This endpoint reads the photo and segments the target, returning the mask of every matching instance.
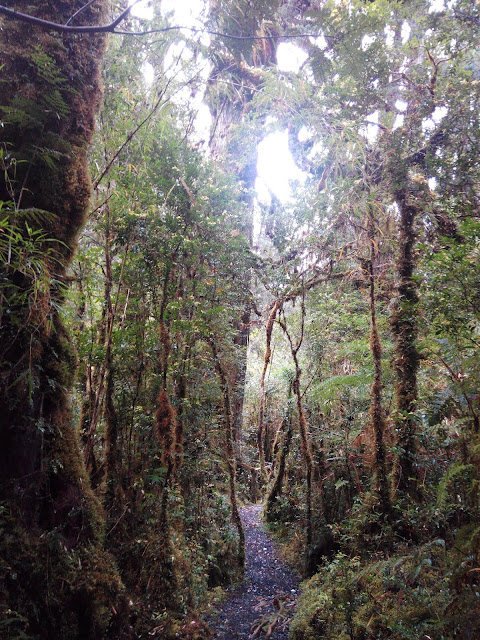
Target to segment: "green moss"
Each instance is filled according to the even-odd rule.
[[[49,532],[45,535],[36,537],[19,525],[4,506],[0,515],[0,531],[2,538],[2,554],[0,564],[0,606],[3,611],[10,612],[6,618],[0,620],[1,638],[6,640],[20,638],[35,640],[46,637],[61,640],[70,640],[74,638],[95,638],[99,628],[107,629],[115,619],[114,603],[118,606],[119,597],[124,591],[110,555],[100,550],[94,545],[86,545],[70,550],[66,548],[61,528]]]
[[[480,621],[477,614],[480,603],[478,580],[475,571],[476,563],[474,556],[459,552],[457,544],[448,551],[443,540],[439,539],[412,550],[387,558],[378,557],[376,561],[365,562],[339,554],[332,564],[319,574],[303,584],[303,591],[290,631],[292,640],[336,639],[344,637],[353,640],[417,640],[428,636],[441,639],[463,637],[467,627],[472,637],[480,637]]]
[[[104,637],[108,627],[125,612],[123,589],[112,557],[102,550],[103,514],[88,482],[68,401],[76,364],[72,345],[60,321],[54,300],[59,301],[59,287],[74,252],[76,239],[83,224],[91,191],[86,154],[92,136],[101,95],[99,68],[105,44],[103,37],[73,37],[39,29],[32,25],[2,18],[0,33],[0,66],[2,70],[1,114],[4,124],[2,140],[8,145],[8,162],[0,180],[0,201],[13,201],[17,208],[41,211],[46,215],[30,217],[31,233],[45,234],[56,253],[41,255],[43,280],[34,300],[28,295],[32,280],[10,270],[5,274],[9,285],[23,295],[15,313],[5,314],[0,339],[2,377],[0,391],[0,500],[3,504],[2,519],[0,593],[1,610],[11,611],[0,634],[2,638],[27,637],[52,640]],[[32,2],[31,12],[43,18],[65,21],[79,8],[74,0],[50,3]],[[105,0],[88,7],[81,18],[93,24],[102,20],[110,4]]]

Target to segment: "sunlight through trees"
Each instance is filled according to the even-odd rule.
[[[285,558],[303,576],[302,595],[274,591],[293,579],[271,575],[267,558],[262,558],[261,599],[250,593],[240,636],[298,639],[472,639],[479,636],[480,228],[479,5],[471,1],[252,0],[112,3],[103,0],[23,3],[9,0],[0,6],[0,638],[7,640],[130,640],[141,638],[200,640],[225,636],[215,615],[229,588],[251,578],[255,560],[249,547],[269,538],[252,532],[252,514],[261,511]]]

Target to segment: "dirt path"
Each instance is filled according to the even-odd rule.
[[[241,509],[241,515],[245,530],[246,542],[246,560],[245,579],[241,584],[232,590],[228,599],[224,604],[216,618],[210,622],[214,640],[247,640],[251,638],[263,638],[268,637],[272,640],[286,640],[288,636],[288,625],[298,592],[299,578],[295,571],[281,560],[273,542],[264,529],[260,519],[261,505],[251,505]]]

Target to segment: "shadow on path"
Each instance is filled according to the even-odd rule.
[[[275,546],[260,520],[261,505],[250,505],[240,510],[246,538],[246,567],[244,580],[239,586],[232,588],[229,597],[220,610],[219,614],[210,624],[214,640],[247,640],[251,638],[271,638],[271,640],[286,640],[288,636],[288,625],[298,595],[299,575],[281,559]]]

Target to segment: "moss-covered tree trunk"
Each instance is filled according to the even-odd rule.
[[[415,244],[415,219],[418,212],[406,187],[396,191],[396,201],[399,207],[399,236],[397,264],[398,276],[398,290],[396,304],[392,319],[392,326],[395,342],[396,400],[397,407],[396,424],[397,455],[394,474],[395,490],[401,495],[418,498],[418,484],[415,463],[417,444],[417,430],[414,413],[417,401],[417,374],[419,363],[417,344],[418,327],[417,320],[417,307],[418,300],[417,287],[413,277],[415,262],[414,248]],[[408,184],[406,175],[403,184]]]
[[[384,515],[390,512],[390,499],[388,481],[386,469],[386,454],[384,438],[385,430],[385,419],[382,404],[382,352],[376,317],[376,304],[374,267],[376,251],[375,234],[375,223],[371,207],[368,213],[368,235],[370,243],[370,256],[367,262],[369,286],[370,319],[371,323],[370,340],[370,347],[374,368],[374,378],[370,394],[371,403],[370,408],[370,415],[373,440],[373,462],[375,479],[374,488],[379,505]]]
[[[301,306],[302,313],[301,328],[301,333],[298,339],[294,342],[287,328],[285,316],[279,322],[286,337],[287,337],[295,367],[295,377],[292,384],[292,388],[296,398],[302,457],[305,463],[306,491],[306,542],[307,548],[312,545],[313,539],[312,504],[312,489],[314,466],[312,447],[308,431],[307,421],[303,404],[303,395],[301,391],[300,384],[302,371],[299,363],[298,354],[303,342],[304,334],[305,308],[304,291]],[[323,520],[324,514],[320,514]]]
[[[13,250],[24,248],[25,264],[2,266],[2,292],[9,291],[9,312],[4,314],[0,331],[1,376],[0,381],[0,510],[1,515],[0,606],[6,617],[1,636],[45,639],[103,638],[116,615],[123,609],[119,599],[122,586],[111,557],[102,551],[103,516],[86,474],[70,410],[69,397],[75,366],[75,355],[58,313],[62,283],[84,220],[91,192],[86,153],[94,128],[94,120],[101,98],[99,68],[105,45],[101,37],[61,35],[3,17],[0,22],[1,116],[4,123],[0,141],[3,166],[0,179],[0,199],[18,233]],[[27,9],[39,17],[63,23],[85,3],[74,0],[47,3],[33,0]],[[109,2],[100,0],[82,12],[83,23],[98,24],[104,19]],[[29,270],[32,234],[38,239],[35,256],[37,270]]]
[[[291,396],[292,392],[292,385],[290,385],[288,395],[286,414],[282,422],[282,427],[285,426],[286,428],[279,454],[278,468],[273,482],[268,492],[266,500],[266,517],[268,522],[275,521],[276,517],[275,510],[277,498],[281,496],[283,491],[283,484],[285,476],[287,461],[290,451],[293,435],[292,410]]]
[[[230,394],[227,378],[223,367],[220,361],[215,341],[212,338],[209,342],[214,360],[216,370],[221,386],[225,435],[226,455],[226,459],[229,477],[230,498],[232,514],[232,520],[237,530],[239,538],[238,551],[238,565],[243,568],[245,563],[245,535],[238,506],[236,486],[236,463],[234,447],[233,429]]]

